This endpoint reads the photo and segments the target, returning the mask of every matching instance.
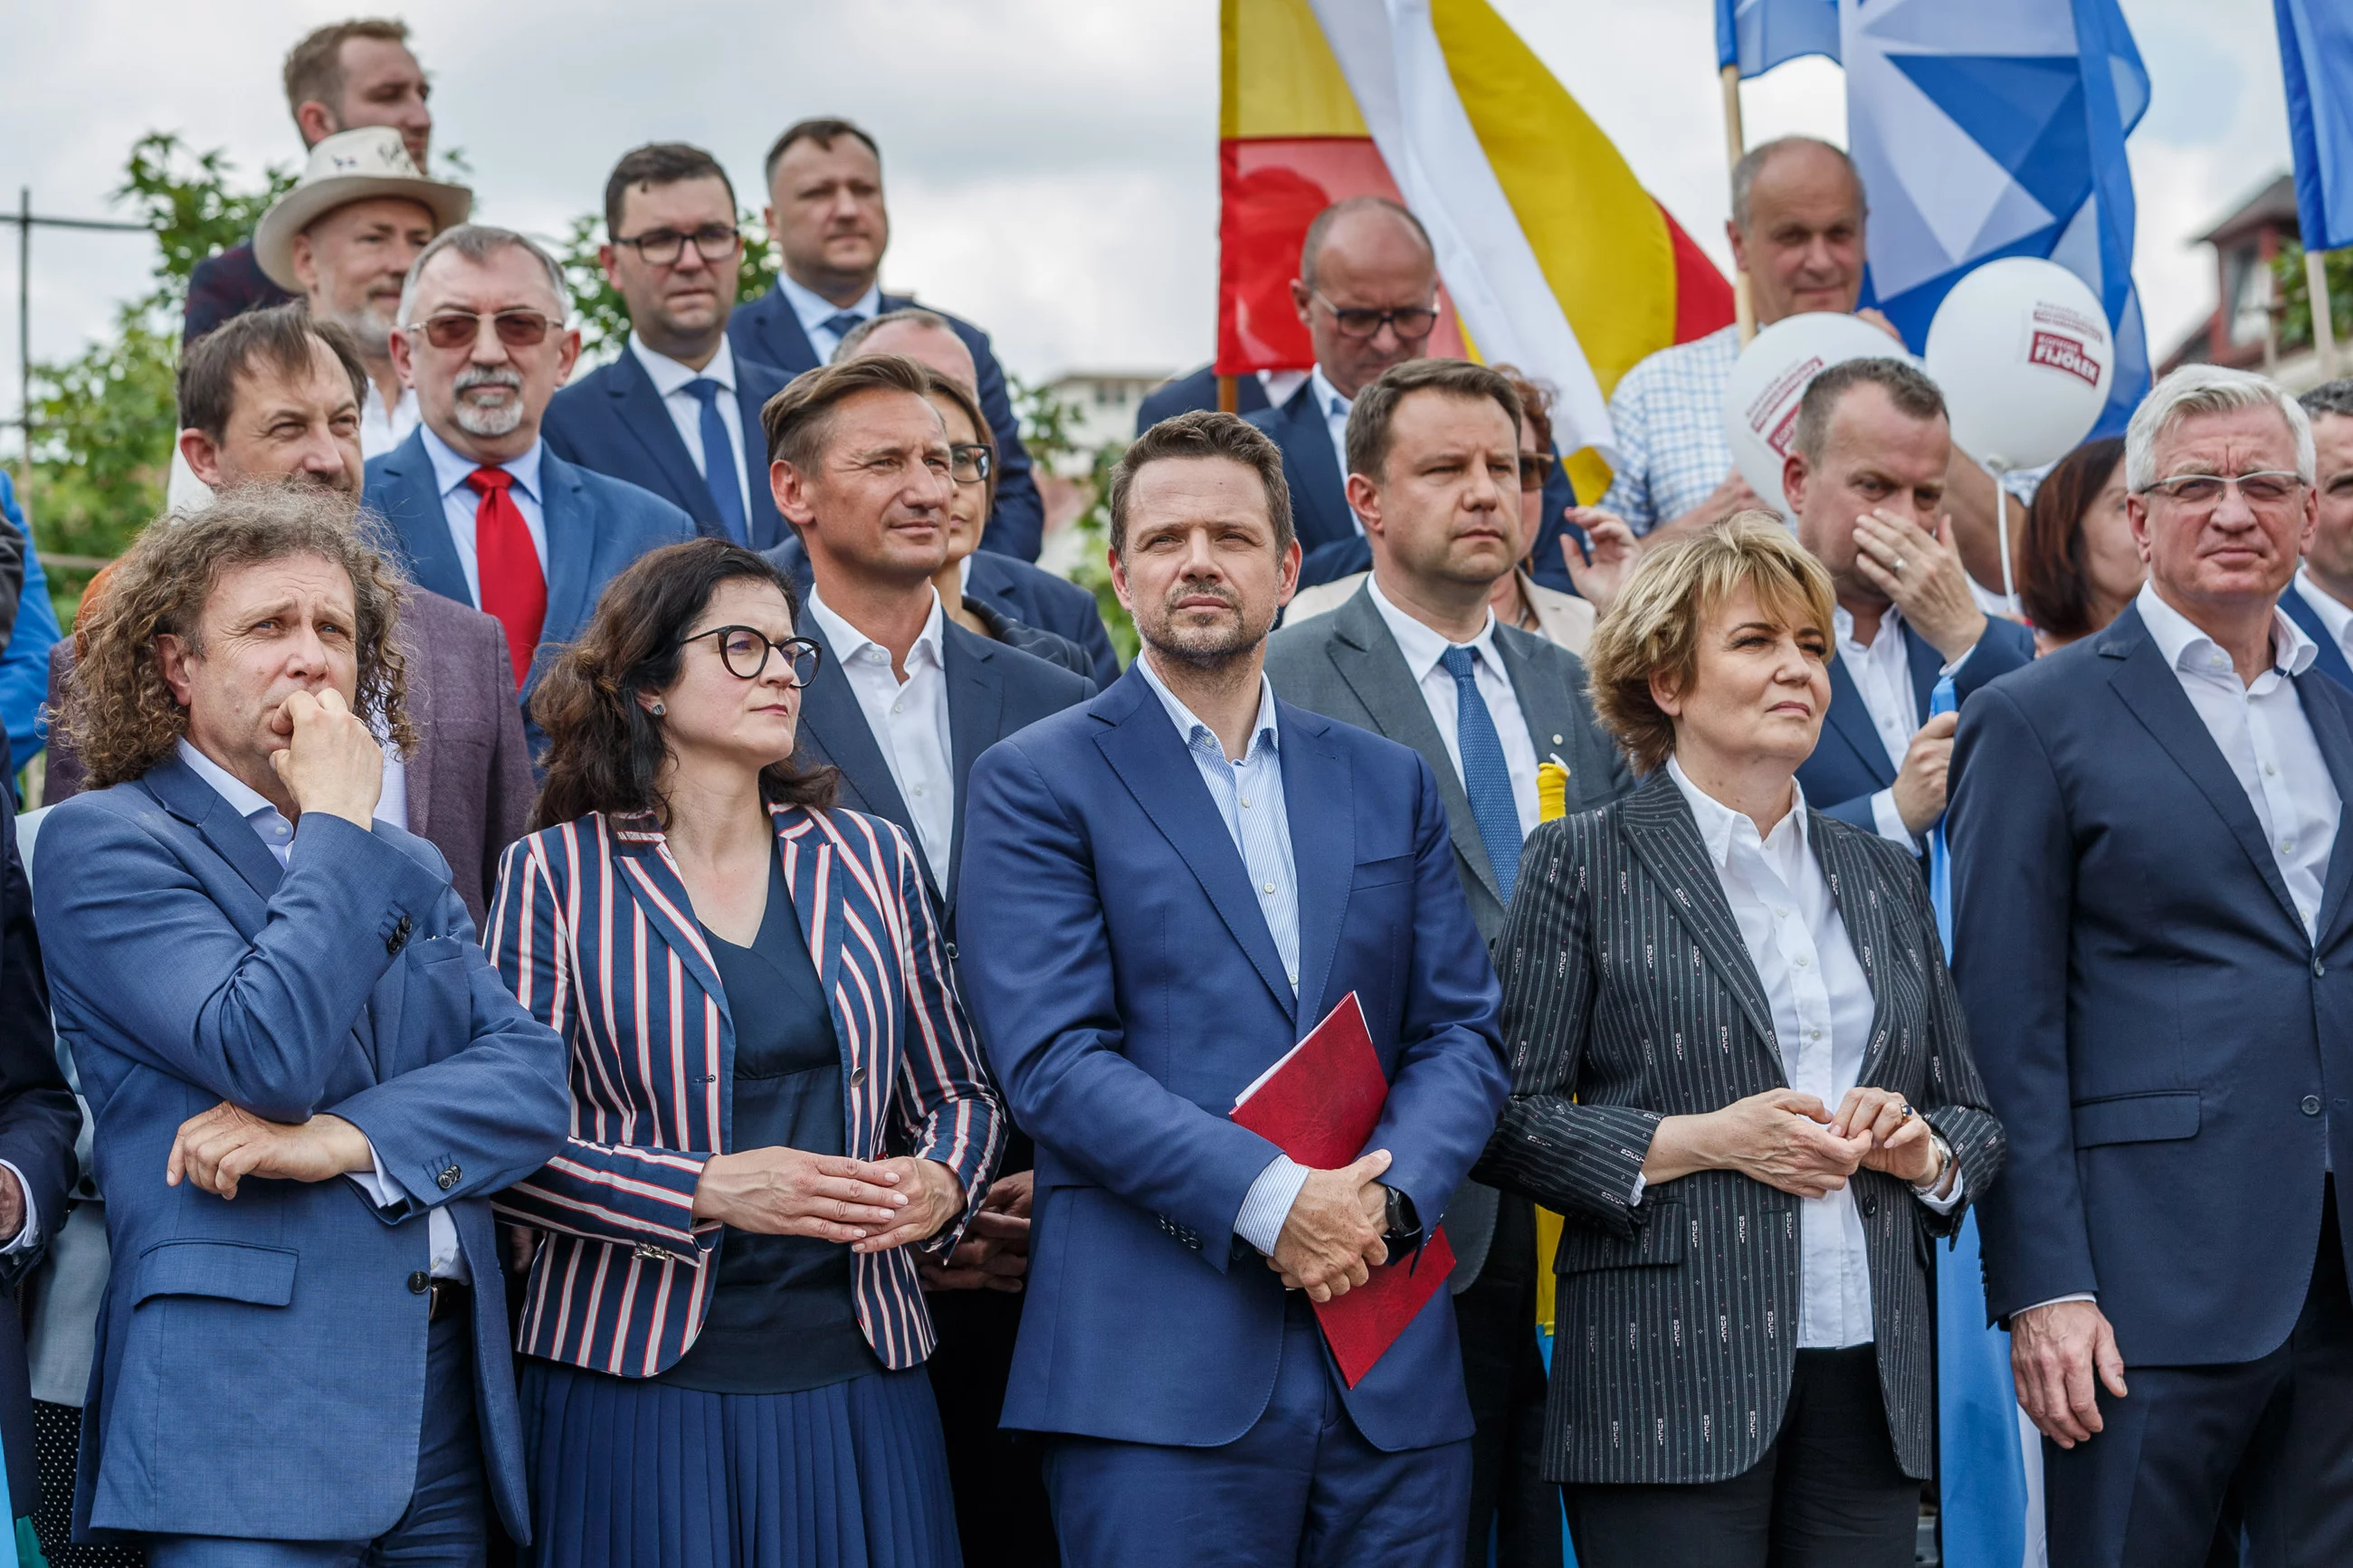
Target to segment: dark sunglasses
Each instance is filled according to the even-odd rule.
[[[805,688],[818,668],[822,649],[814,640],[797,637],[775,643],[754,628],[740,626],[723,626],[679,638],[679,647],[708,637],[717,637],[722,660],[731,675],[746,681],[757,679],[764,672],[772,653],[783,653],[788,662],[791,686]]]
[[[487,317],[472,312],[450,311],[435,314],[421,322],[408,324],[401,330],[421,333],[433,347],[446,351],[470,348],[477,342],[482,321],[490,321],[499,341],[509,348],[525,348],[542,343],[554,323],[543,312],[523,309],[504,310]]]
[[[1518,458],[1520,488],[1525,492],[1541,491],[1557,463],[1556,457],[1548,453],[1521,453]]]

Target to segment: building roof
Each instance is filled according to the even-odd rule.
[[[2284,173],[2270,180],[2208,231],[2194,237],[2193,243],[2220,244],[2252,229],[2268,225],[2280,225],[2291,230],[2297,230],[2297,206],[2293,175]]]

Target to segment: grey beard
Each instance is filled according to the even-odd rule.
[[[480,438],[498,438],[512,433],[522,424],[524,415],[522,377],[510,370],[481,371],[470,367],[458,374],[453,384],[452,418],[462,431]],[[473,403],[465,395],[470,390],[494,385],[511,391],[514,395],[505,403],[491,407]]]

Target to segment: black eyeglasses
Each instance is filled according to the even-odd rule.
[[[951,445],[951,476],[957,483],[976,484],[986,482],[993,470],[993,454],[989,447],[980,443]]]
[[[1518,456],[1520,489],[1525,492],[1540,491],[1548,480],[1557,462],[1556,458],[1549,452],[1530,453],[1523,452]]]
[[[1342,308],[1317,291],[1312,297],[1332,312],[1342,336],[1352,339],[1371,339],[1386,325],[1391,328],[1399,341],[1411,342],[1426,338],[1434,328],[1439,311],[1427,306],[1381,310],[1366,308]]]
[[[613,243],[635,247],[643,262],[655,266],[674,266],[681,258],[685,246],[691,241],[702,260],[714,264],[733,258],[741,244],[741,232],[733,225],[712,224],[687,234],[670,229],[656,229],[632,237],[615,237]]]
[[[723,662],[732,676],[748,681],[761,677],[773,652],[782,652],[788,661],[792,687],[806,688],[818,668],[822,651],[820,645],[809,639],[797,637],[776,643],[754,627],[732,625],[712,628],[679,638],[679,647],[708,637],[716,637]]]
[[[421,333],[433,347],[446,351],[471,348],[478,340],[482,321],[490,321],[500,342],[510,348],[530,347],[542,343],[554,322],[544,313],[526,309],[504,310],[487,316],[472,312],[454,311],[437,313],[421,322],[407,324],[400,330]]]

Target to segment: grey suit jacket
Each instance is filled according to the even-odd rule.
[[[1800,1199],[1732,1171],[1710,1170],[1647,1188],[1639,1205],[1628,1203],[1657,1122],[1667,1115],[1704,1113],[1787,1084],[1766,995],[1688,804],[1663,769],[1617,803],[1542,826],[1528,839],[1511,918],[1496,945],[1514,1091],[1477,1173],[1563,1213],[1545,1467],[1547,1479],[1591,1484],[1708,1482],[1749,1470],[1780,1429],[1793,1371],[1799,1313]],[[1916,865],[1903,849],[1818,811],[1808,814],[1809,839],[1872,990],[1875,1016],[1860,1083],[1900,1092],[1951,1145],[1972,1200],[1994,1182],[2006,1147],[1968,1049],[1967,1028]],[[1967,1205],[1937,1216],[1897,1179],[1865,1169],[1852,1179],[1866,1239],[1878,1372],[1895,1456],[1907,1476],[1926,1478],[1935,1458],[1929,1259],[1931,1238],[1956,1231]]]
[[[1432,769],[1448,818],[1456,867],[1482,938],[1492,944],[1505,922],[1505,904],[1463,785],[1425,700],[1377,608],[1362,586],[1339,607],[1286,627],[1270,638],[1265,668],[1278,696],[1298,706],[1384,736],[1419,752]],[[1495,643],[1539,758],[1557,757],[1569,769],[1568,808],[1573,812],[1600,805],[1626,791],[1630,780],[1622,757],[1593,720],[1582,660],[1542,637],[1499,626]],[[1493,1238],[1496,1197],[1493,1188],[1468,1182],[1459,1189],[1443,1219],[1459,1262],[1449,1282],[1457,1294],[1477,1279]]]

